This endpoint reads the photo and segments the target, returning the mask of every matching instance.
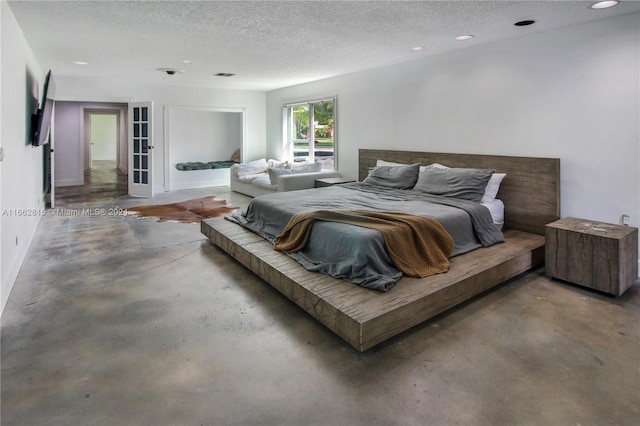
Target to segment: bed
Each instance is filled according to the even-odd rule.
[[[375,150],[359,150],[359,179],[363,182],[373,167],[383,161],[405,164],[420,163],[424,166],[435,163],[457,168],[491,169],[506,174],[497,196],[504,204],[503,242],[490,244],[485,247],[464,249],[451,258],[448,271],[423,278],[414,278],[402,275],[386,289],[364,287],[345,280],[305,269],[292,256],[273,250],[273,240],[227,219],[209,219],[202,222],[202,231],[215,244],[258,275],[358,350],[364,351],[434,316],[542,263],[544,259],[544,225],[559,218],[559,159]],[[332,197],[344,196],[357,189],[339,185],[343,188],[320,188],[298,192],[300,196],[314,191],[322,206]],[[318,231],[332,232],[330,228],[351,225],[315,222],[314,229],[321,223],[327,228]]]

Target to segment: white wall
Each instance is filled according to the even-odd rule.
[[[116,162],[117,158],[118,120],[118,112],[112,115],[98,114],[91,114],[90,117],[91,136],[90,134],[91,148],[91,161],[99,161],[103,160]]]
[[[13,281],[10,285],[7,282],[6,291],[2,265],[2,246],[4,243],[0,235],[0,314],[1,314],[6,304],[5,300],[8,299],[9,290],[13,285]],[[4,155],[4,149],[2,143],[2,124],[3,110],[2,106],[3,102],[0,102],[0,158],[0,183],[0,213],[3,205],[2,200],[2,162]],[[1,30],[4,26],[3,21],[3,14],[4,8],[0,4],[0,50],[3,45],[3,40],[6,40],[6,37],[3,37],[4,32]],[[2,99],[2,78],[3,74],[1,65],[0,67],[0,99]],[[2,61],[0,56],[0,65]],[[1,231],[1,222],[0,224],[0,233]]]
[[[171,190],[214,186],[229,185],[229,169],[221,169],[182,171],[176,168],[177,163],[196,162],[225,161],[229,160],[236,150],[242,148],[243,136],[243,111],[233,112],[198,108],[168,107],[165,114],[168,152],[169,158],[169,186]]]
[[[640,14],[632,14],[523,37],[508,41],[474,46],[451,53],[269,92],[267,103],[268,156],[280,157],[282,139],[281,106],[284,102],[333,94],[337,94],[338,170],[347,177],[356,179],[358,148],[393,149],[525,156],[556,157],[561,158],[561,215],[618,223],[623,212],[631,216],[631,225],[638,227],[640,216],[640,89]]]
[[[127,104],[99,102],[70,102],[57,100],[55,112],[55,158],[55,186],[84,185],[84,170],[89,167],[89,154],[84,140],[85,124],[85,111],[100,112],[111,112],[115,114],[120,114],[120,123],[126,123],[122,127],[119,137],[120,143],[118,167],[126,173],[127,163],[127,135],[126,130],[127,110]]]
[[[34,112],[41,94],[41,90],[45,75],[35,59],[7,3],[3,1],[0,5],[1,17],[0,34],[2,70],[0,84],[2,91],[0,113],[1,117],[0,142],[5,154],[0,171],[2,176],[0,180],[1,188],[0,195],[2,211],[0,229],[1,249],[1,263],[0,308],[4,309],[22,263],[26,255],[40,219],[39,212],[43,207],[43,148],[29,145],[30,121],[30,114]]]
[[[83,152],[81,149],[81,117],[76,103],[62,102],[56,102],[55,111],[55,178],[54,182],[55,186],[81,185],[84,181],[83,156]]]
[[[153,121],[154,151],[153,163],[154,169],[154,191],[159,192],[164,191],[165,174],[164,121],[164,106],[183,106],[209,108],[246,108],[247,132],[248,147],[242,158],[248,161],[265,156],[266,144],[266,92],[216,89],[198,87],[185,87],[175,86],[166,80],[144,84],[118,80],[90,79],[62,76],[56,76],[56,99],[67,101],[98,101],[102,102],[113,101],[152,101],[154,105]]]

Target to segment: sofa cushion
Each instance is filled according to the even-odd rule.
[[[270,168],[267,170],[270,181],[272,185],[277,185],[277,182],[278,176],[291,174],[295,173],[294,169],[278,168]]]
[[[249,162],[237,164],[231,167],[231,174],[237,177],[264,172],[267,171],[268,167],[267,161],[263,158],[261,159]]]
[[[305,164],[305,165],[292,168],[268,168],[267,171],[272,185],[277,185],[279,176],[285,175],[317,172],[321,171],[321,163],[314,163],[312,164]]]
[[[256,177],[251,183],[253,186],[258,188],[265,189],[272,191],[277,191],[277,184],[272,184],[268,175],[267,174],[263,174],[261,175]]]
[[[261,172],[263,173],[249,174],[235,177],[237,181],[243,183],[252,183],[254,180],[262,178],[263,179],[269,176],[267,174],[266,172]]]

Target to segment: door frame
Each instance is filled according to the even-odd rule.
[[[83,171],[91,170],[92,159],[91,158],[91,115],[112,115],[116,116],[117,135],[116,138],[117,151],[116,158],[116,167],[127,174],[128,150],[127,106],[124,105],[120,107],[112,107],[106,106],[102,107],[90,106],[81,106],[82,120],[83,125],[82,130],[83,162]]]
[[[241,161],[244,161],[244,156],[247,151],[248,139],[248,134],[247,107],[226,107],[204,106],[172,105],[165,105],[163,113],[164,123],[164,187],[165,192],[171,191],[171,182],[170,178],[171,164],[171,147],[170,134],[171,112],[177,110],[188,111],[222,113],[236,113],[241,114],[241,137],[242,139],[240,149],[241,157]]]
[[[45,208],[55,208],[55,127],[55,116],[56,102],[54,101],[52,118],[49,136],[49,142],[43,146],[43,172],[46,176],[43,176],[43,200]]]
[[[121,118],[120,125],[119,134],[123,141],[127,142],[127,113],[128,103],[132,98],[114,97],[100,97],[70,96],[61,95],[56,97],[56,102],[72,103],[77,109],[77,127],[76,129],[78,137],[77,142],[73,145],[77,151],[71,158],[77,160],[76,166],[80,172],[77,181],[71,185],[85,185],[85,177],[82,171],[84,168],[85,135],[84,122],[84,109],[105,110],[103,109],[120,110]],[[68,159],[69,153],[65,156],[60,157],[59,152],[54,152],[51,180],[51,184],[54,188],[56,184],[56,173],[55,165],[56,157]],[[121,171],[126,174],[127,172],[127,163],[121,164]],[[125,142],[124,149],[129,149]],[[51,202],[55,204],[55,196]],[[125,154],[124,159],[128,158]]]

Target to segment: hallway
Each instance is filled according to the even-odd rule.
[[[221,187],[157,194],[152,200],[116,195],[117,189],[101,191],[82,189],[61,194],[62,213],[43,217],[1,320],[2,426],[75,425],[424,425],[634,425],[640,412],[640,287],[637,283],[617,299],[546,278],[542,268],[521,276],[364,353],[357,352],[202,236],[198,225],[138,219],[122,215],[66,215],[62,212],[89,208],[122,209],[138,205],[167,203],[210,195],[227,200],[230,205],[245,208],[250,199]]]
[[[83,203],[95,201],[104,201],[113,199],[124,196],[128,193],[128,186],[127,175],[121,171],[116,167],[116,161],[100,160],[94,160],[92,163],[92,168],[84,172],[84,185],[64,186],[55,188],[55,194],[56,206],[72,205],[75,203]]]

